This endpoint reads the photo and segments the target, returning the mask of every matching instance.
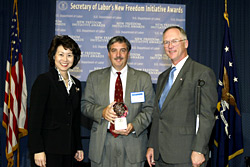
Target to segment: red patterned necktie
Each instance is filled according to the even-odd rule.
[[[123,90],[122,86],[121,77],[120,79],[121,72],[117,72],[118,75],[116,80],[115,87],[115,91],[114,100],[117,102],[123,102]],[[111,123],[110,126],[110,131],[115,138],[119,135],[112,132],[115,128],[114,129],[114,124]]]
[[[121,77],[120,79],[121,72],[117,72],[118,76],[116,80],[115,87],[115,91],[114,100],[117,102],[123,102],[123,90],[122,86]]]

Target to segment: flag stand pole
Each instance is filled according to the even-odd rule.
[[[20,144],[20,140],[18,136],[18,142],[17,155],[17,167],[20,167],[20,150],[19,148]]]
[[[19,149],[20,143],[20,141],[19,134],[17,140],[18,140],[17,143],[17,147],[18,145],[17,150],[17,167],[20,167],[20,147]],[[19,0],[14,0],[14,7],[13,11],[14,13],[15,5],[18,6],[18,5],[17,1]],[[17,30],[18,34],[18,38],[19,36],[19,21],[17,21],[17,27],[18,31]],[[17,9],[16,12],[18,13],[18,8],[15,9]],[[17,16],[17,20],[18,20],[18,15]]]

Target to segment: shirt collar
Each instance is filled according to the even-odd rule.
[[[111,69],[112,74],[115,75],[116,73],[117,72],[121,72],[121,76],[122,75],[128,71],[128,66],[126,63],[126,66],[120,71],[118,71],[112,66]]]
[[[57,69],[59,79],[57,80],[60,81],[64,81],[64,80],[59,70],[59,68],[58,70],[55,66],[56,71]],[[75,81],[72,79],[70,74],[68,70],[67,72],[69,80],[69,82],[73,82],[71,83],[75,84]]]
[[[180,70],[183,66],[187,59],[188,59],[189,55],[188,55],[182,59],[177,65],[174,65],[173,62],[171,68],[176,67],[176,70]]]

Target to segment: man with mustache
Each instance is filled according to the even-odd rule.
[[[89,158],[91,161],[91,167],[143,167],[146,159],[145,155],[147,146],[147,128],[151,121],[151,116],[153,111],[154,91],[152,85],[151,78],[148,73],[134,69],[127,65],[128,58],[130,54],[131,46],[130,42],[124,36],[115,36],[109,40],[107,46],[109,58],[113,66],[91,72],[88,77],[84,94],[82,100],[81,108],[83,115],[93,120],[89,149]],[[127,120],[127,129],[115,130],[110,129],[117,116],[113,109],[113,105],[117,102],[124,102],[126,106],[127,112],[126,118]],[[114,93],[120,88],[120,93]],[[117,81],[119,81],[119,85],[123,86],[117,86]]]

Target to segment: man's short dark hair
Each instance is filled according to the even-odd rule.
[[[112,38],[111,38],[108,43],[107,45],[108,53],[110,50],[111,45],[117,42],[122,43],[126,43],[128,52],[130,52],[131,48],[131,45],[129,41],[123,36],[116,36]]]

